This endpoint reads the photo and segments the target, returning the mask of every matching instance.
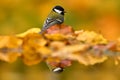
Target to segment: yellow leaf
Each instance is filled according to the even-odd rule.
[[[65,40],[66,39],[65,35],[61,34],[45,34],[45,36],[47,39],[54,40]]]
[[[26,32],[15,35],[18,37],[23,37],[30,33],[39,33],[41,31],[40,28],[32,28],[26,31]]]
[[[75,32],[79,35],[75,38],[78,40],[86,43],[95,44],[107,44],[108,41],[101,35],[96,33],[92,31],[85,31],[81,32],[77,33],[79,32]]]
[[[4,61],[10,62],[14,62],[17,58],[17,57],[21,55],[21,50],[22,40],[14,36],[0,36],[0,59]]]
[[[22,53],[24,63],[28,65],[31,65],[39,63],[44,57],[49,55],[51,52],[47,47],[44,46],[48,43],[47,42],[40,34],[34,33],[29,33],[31,34],[27,34],[23,39],[23,46],[22,44],[23,50],[23,55]]]

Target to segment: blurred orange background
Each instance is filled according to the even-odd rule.
[[[114,40],[118,40],[116,39],[120,37],[120,0],[0,0],[0,34],[3,35],[7,35],[21,33],[31,28],[36,27],[42,28],[43,23],[47,16],[51,10],[55,5],[60,5],[64,7],[67,13],[66,12],[65,19],[65,24],[70,25],[76,30],[82,30],[80,29],[96,31],[97,32],[103,34],[104,37],[111,41]],[[0,80],[97,80],[120,80],[119,74],[120,70],[120,66],[114,66],[113,60],[110,60],[102,64],[98,64],[93,66],[88,66],[86,67],[77,63],[75,63],[61,74],[59,75],[54,75],[50,72],[45,63],[42,63],[34,66],[30,66],[30,67],[23,64],[21,60],[19,60],[14,63],[10,64],[4,62],[0,62]]]
[[[65,24],[71,25],[75,30],[85,29],[86,30],[94,30],[104,35],[107,39],[112,40],[116,40],[119,36],[120,30],[119,26],[120,26],[119,20],[120,21],[119,17],[120,15],[120,10],[119,12],[120,6],[120,1],[118,0],[74,0],[76,1],[70,0],[31,0],[1,0],[0,3],[0,34],[13,34],[20,33],[27,30],[28,29],[34,27],[39,27],[41,28],[44,21],[51,10],[55,5],[60,5],[64,7],[67,13],[65,16]]]

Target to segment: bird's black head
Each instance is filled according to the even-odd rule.
[[[63,7],[57,5],[57,7],[56,5],[53,9],[54,12],[64,15],[65,12]]]
[[[57,67],[52,70],[54,73],[60,73],[64,71],[65,70],[61,67]]]

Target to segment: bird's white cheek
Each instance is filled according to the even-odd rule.
[[[53,9],[56,10],[54,11],[60,14],[63,12],[57,9]]]

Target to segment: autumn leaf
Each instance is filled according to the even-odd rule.
[[[14,62],[17,58],[17,57],[21,56],[21,52],[22,46],[21,47],[22,43],[22,40],[14,36],[0,36],[0,59],[4,61],[10,62]]]
[[[113,57],[115,60],[115,64],[119,64],[118,63],[120,59],[119,52],[120,54],[120,41],[119,39],[116,41],[111,42],[104,38],[102,34],[96,33],[93,31],[86,31],[82,30],[76,31],[73,30],[72,27],[62,24],[63,25],[55,25],[46,30],[43,34],[39,34],[40,30],[39,28],[33,28],[23,33],[12,36],[0,36],[0,60],[10,62],[14,62],[20,55],[20,57],[26,65],[34,65],[39,63],[42,61],[46,62],[49,65],[53,67],[60,67],[64,68],[69,66],[72,65],[72,61],[78,61],[78,62],[87,66],[88,65],[93,65],[97,63],[101,63],[108,59],[110,58],[108,57]]]
[[[23,37],[30,33],[39,33],[41,30],[38,28],[32,28],[28,30],[27,31],[16,35],[18,37]]]
[[[27,35],[23,38],[23,42],[22,47],[23,48],[22,57],[25,64],[30,65],[36,64],[40,62],[44,57],[48,56],[51,52],[47,47],[44,46],[48,43],[47,42],[40,34],[32,33]]]
[[[49,66],[50,65],[51,68],[54,68],[59,67],[64,68],[70,66],[71,66],[72,62],[71,60],[67,59],[62,59],[58,57],[51,57],[47,58],[46,62]]]
[[[72,27],[64,24],[60,24],[62,25],[54,25],[47,29],[45,33],[50,34],[72,34],[74,31]]]
[[[78,40],[86,43],[93,44],[107,44],[108,41],[103,37],[103,35],[95,33],[96,32],[90,31],[83,31],[79,32],[80,31],[76,32],[78,36],[75,38]]]
[[[61,34],[45,34],[45,37],[50,40],[65,40],[66,39],[65,35]]]

